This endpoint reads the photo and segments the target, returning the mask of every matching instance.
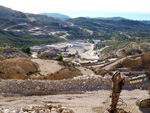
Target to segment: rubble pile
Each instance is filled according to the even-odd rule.
[[[62,107],[62,105],[55,106],[50,104],[48,104],[44,106],[36,106],[21,108],[0,108],[0,113],[74,113],[74,111],[68,108],[64,107]]]

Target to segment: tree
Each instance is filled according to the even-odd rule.
[[[126,53],[127,57],[128,55],[132,55],[132,52],[131,51],[127,51]]]
[[[91,43],[94,43],[93,39],[89,39],[90,44]]]
[[[44,59],[49,59],[51,57],[48,55],[44,55]]]
[[[22,52],[29,54],[31,54],[31,50],[29,46],[25,46],[23,47],[22,48]]]
[[[60,54],[59,54],[56,59],[56,60],[61,61],[63,61],[63,56]]]
[[[125,52],[125,49],[122,49],[122,52]]]

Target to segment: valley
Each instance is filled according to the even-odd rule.
[[[109,98],[112,80],[112,76],[116,71],[125,72],[145,71],[150,72],[150,26],[149,21],[144,21],[132,20],[120,17],[106,18],[92,18],[86,17],[70,18],[69,16],[58,14],[49,14],[45,13],[35,14],[20,12],[0,5],[0,113],[107,113],[106,110],[109,105]],[[137,84],[123,87],[123,90],[120,96],[124,101],[119,99],[119,105],[121,102],[121,107],[130,113],[149,113],[149,109],[141,109],[135,105],[136,99],[148,96],[147,90],[148,90],[149,83]],[[128,75],[121,74],[124,80],[132,77],[132,74]],[[138,74],[134,76],[138,77]]]

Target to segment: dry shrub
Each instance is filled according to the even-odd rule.
[[[67,69],[63,69],[65,70],[62,70],[53,74],[48,75],[47,74],[46,79],[51,80],[59,80],[72,78],[78,76],[76,73],[74,73],[71,71]]]
[[[82,74],[81,70],[77,69],[75,64],[70,63],[66,62],[62,61],[64,62],[59,62],[59,65],[61,65],[65,68],[63,68],[57,72],[50,74],[49,74],[46,76],[40,75],[42,76],[31,76],[29,77],[33,80],[57,80],[70,79],[74,77],[76,77],[80,75],[82,75]]]
[[[145,64],[146,64],[150,63],[150,52],[148,52],[144,54],[141,58],[142,62]]]
[[[46,57],[46,56],[51,59],[51,58],[55,58],[59,55],[58,54],[57,52],[53,50],[48,50],[50,51],[45,51],[38,55],[39,58],[41,58],[45,59]]]
[[[8,57],[22,57],[29,58],[29,57],[18,49],[17,48],[5,47],[3,48],[2,49],[2,54]]]
[[[23,79],[23,80],[27,79],[27,75],[24,73],[20,74],[1,74],[0,77],[3,79]]]
[[[23,78],[19,76],[21,75],[25,76],[24,75],[28,76],[25,74],[33,73],[37,72],[38,68],[38,65],[30,60],[31,59],[23,58],[14,58],[10,59],[4,60],[0,62],[0,75],[3,76],[4,79],[4,75],[9,76],[7,77],[10,78],[16,78],[16,80],[18,76],[18,80],[20,78]],[[13,77],[9,77],[11,74],[12,76]],[[6,76],[5,78],[7,78]]]
[[[141,58],[143,64],[143,68],[148,69],[150,69],[150,52],[148,52],[144,54]]]
[[[130,59],[128,58],[123,61],[121,63],[122,66],[128,68],[132,70],[138,69],[142,67],[142,60],[140,59]]]
[[[106,70],[99,67],[94,68],[92,69],[95,73],[96,74],[103,76],[105,76],[105,74],[110,74],[111,76],[111,72]]]
[[[142,57],[137,59],[133,59],[127,58],[113,67],[113,70],[119,68],[125,68],[125,69],[133,71],[134,69],[134,71],[145,70],[149,70],[150,68],[150,52],[146,52],[148,53],[145,53]]]

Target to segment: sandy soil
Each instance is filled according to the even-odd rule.
[[[95,73],[91,70],[87,68],[83,67],[80,67],[77,69],[81,70],[82,74],[85,75],[95,75]]]
[[[50,103],[54,105],[58,105],[60,104],[65,107],[67,107],[73,110],[74,110],[75,113],[104,113],[108,107],[109,95],[110,92],[107,90],[99,90],[101,91],[88,92],[81,94],[63,94],[55,95],[41,96],[37,96],[19,97],[5,97],[1,96],[0,99],[0,108],[4,108],[15,107],[19,108],[20,107],[24,107],[39,106],[44,105],[48,103]],[[148,94],[146,90],[133,90],[131,91],[123,90],[122,94],[121,92],[121,97],[127,105],[128,106],[124,109],[133,113],[149,113],[150,111],[150,109],[139,109],[136,105],[135,103],[136,99],[148,96]]]
[[[77,51],[78,53],[81,57],[81,58],[90,59],[95,59],[96,60],[100,58],[98,56],[93,53],[97,52],[93,50],[94,46],[94,44],[90,44],[90,45],[82,47],[83,48],[78,47],[74,47],[66,49],[70,52],[68,53],[75,54]],[[86,50],[86,51],[85,52],[85,50]]]
[[[99,57],[93,53],[97,52],[93,50],[94,46],[94,44],[90,44],[91,48],[87,51],[85,53],[81,54],[81,58],[92,59],[99,59]]]
[[[63,68],[63,66],[59,65],[57,61],[53,60],[48,60],[36,59],[32,59],[32,61],[38,63],[39,65],[39,70],[41,74],[45,75],[56,72]]]

